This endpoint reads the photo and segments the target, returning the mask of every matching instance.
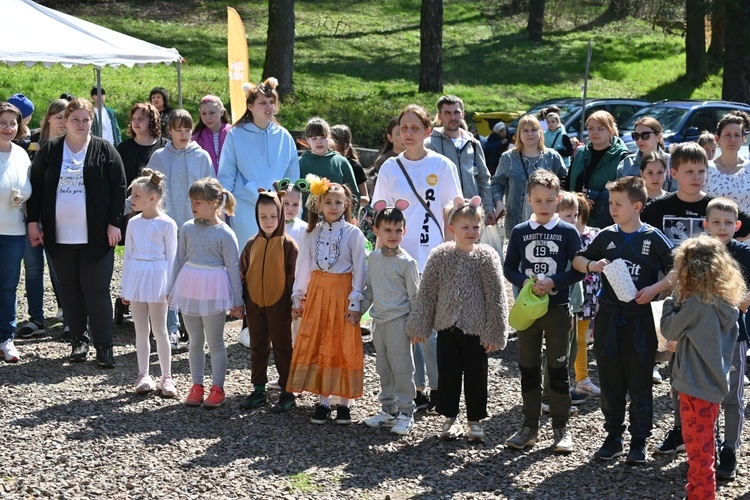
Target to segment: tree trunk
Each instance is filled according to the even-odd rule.
[[[542,40],[545,6],[546,0],[530,0],[529,5],[529,14],[527,28],[530,40],[536,42],[541,42]]]
[[[615,19],[624,19],[629,15],[630,11],[630,0],[610,0],[608,8],[605,16]]]
[[[706,50],[705,41],[705,16],[707,12],[707,5],[705,0],[686,0],[686,35],[685,39],[686,49],[686,75],[689,81],[695,83],[699,83],[705,81],[708,75]]]
[[[708,51],[708,56],[720,62],[724,52],[725,34],[726,10],[724,0],[712,0],[711,13],[711,42]]]
[[[750,4],[745,0],[725,0],[726,8],[726,21],[725,25],[727,33],[732,33],[732,42],[725,45],[724,56],[724,76],[722,94],[722,99],[750,103]]]
[[[422,0],[420,28],[420,69],[419,92],[430,92],[443,93],[442,56],[443,0]]]
[[[269,77],[276,77],[280,83],[276,90],[282,99],[284,95],[293,94],[294,46],[295,25],[294,8],[294,0],[268,0],[269,10],[266,53],[263,74],[263,80]]]

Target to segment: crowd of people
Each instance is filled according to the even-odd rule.
[[[36,135],[27,130],[34,104],[20,93],[0,104],[0,249],[5,263],[0,272],[0,349],[7,363],[22,359],[13,339],[44,335],[43,276],[45,255],[74,363],[86,361],[93,345],[99,366],[114,368],[111,284],[117,244],[125,244],[119,299],[132,313],[138,364],[134,391],[172,397],[180,395],[171,370],[171,350],[178,345],[180,328],[188,333],[191,382],[185,405],[215,407],[223,405],[227,357],[224,331],[227,312],[243,320],[249,339],[252,389],[240,406],[248,410],[269,404],[268,389],[280,389],[271,411],[282,414],[296,407],[296,394],[306,391],[319,396],[310,423],[351,424],[351,403],[364,395],[363,313],[371,316],[382,410],[362,422],[404,436],[413,428],[415,410],[444,416],[439,437],[483,442],[488,393],[488,353],[505,347],[509,334],[517,335],[523,405],[518,430],[505,444],[520,451],[537,444],[541,412],[550,413],[556,454],[576,449],[567,421],[582,398],[599,397],[605,421],[602,445],[594,457],[607,462],[625,453],[625,430],[629,431],[628,464],[645,463],[653,424],[652,384],[661,381],[658,360],[669,361],[675,425],[651,453],[688,452],[688,498],[711,498],[716,478],[734,478],[743,422],[747,332],[743,313],[749,305],[750,249],[738,241],[750,235],[749,160],[739,155],[750,121],[742,111],[723,116],[715,134],[665,150],[660,122],[648,116],[638,121],[632,134],[639,151],[630,155],[609,112],[597,111],[586,120],[587,143],[568,138],[556,109],[522,117],[512,139],[501,121],[494,125],[487,156],[480,140],[466,130],[463,100],[449,94],[438,99],[434,118],[420,105],[408,105],[385,128],[387,140],[369,180],[353,146],[350,128],[312,117],[303,134],[310,149],[300,155],[291,134],[278,123],[278,81],[271,79],[245,86],[247,111],[233,126],[219,97],[203,97],[197,122],[186,110],[170,108],[168,92],[159,86],[129,111],[128,140],[121,141],[116,115],[104,104],[105,90],[92,88],[92,101],[67,95],[50,103]],[[17,328],[16,294],[24,262],[29,319]],[[149,373],[150,335],[156,340],[161,376],[155,381]],[[588,376],[588,338],[593,338],[599,386]],[[205,384],[205,344],[210,351],[211,385]],[[724,434],[714,432],[720,410],[725,412]],[[279,379],[267,378],[271,351]],[[517,298],[508,310],[505,279]],[[463,391],[466,423],[459,418]]]

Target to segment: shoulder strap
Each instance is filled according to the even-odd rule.
[[[423,207],[436,224],[440,232],[442,240],[444,237],[443,232],[441,226],[433,212],[430,207],[419,194],[405,168],[402,163],[398,157],[395,158],[402,172],[414,194]]]
[[[562,131],[560,130],[559,129],[552,143],[549,147],[549,148],[554,149],[555,144],[562,134]]]

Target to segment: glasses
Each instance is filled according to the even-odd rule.
[[[18,127],[18,123],[14,121],[15,122],[10,122],[0,121],[0,129],[7,129],[5,128],[12,129]]]
[[[656,135],[656,133],[652,131],[645,131],[640,133],[636,132],[632,132],[631,135],[634,141],[642,140],[646,141],[649,140],[652,134]]]

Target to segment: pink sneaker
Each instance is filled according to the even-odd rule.
[[[146,394],[154,390],[155,386],[153,379],[147,374],[139,374],[135,386],[135,392],[138,394]]]
[[[157,388],[161,393],[162,397],[167,397],[169,398],[176,397],[177,391],[175,383],[170,375],[164,375],[161,380],[157,384]]]
[[[222,387],[216,385],[212,385],[208,398],[203,402],[203,406],[213,408],[221,406],[225,400],[225,393]]]
[[[199,384],[193,384],[187,397],[184,403],[189,406],[199,406],[203,403],[204,389],[203,385]]]

